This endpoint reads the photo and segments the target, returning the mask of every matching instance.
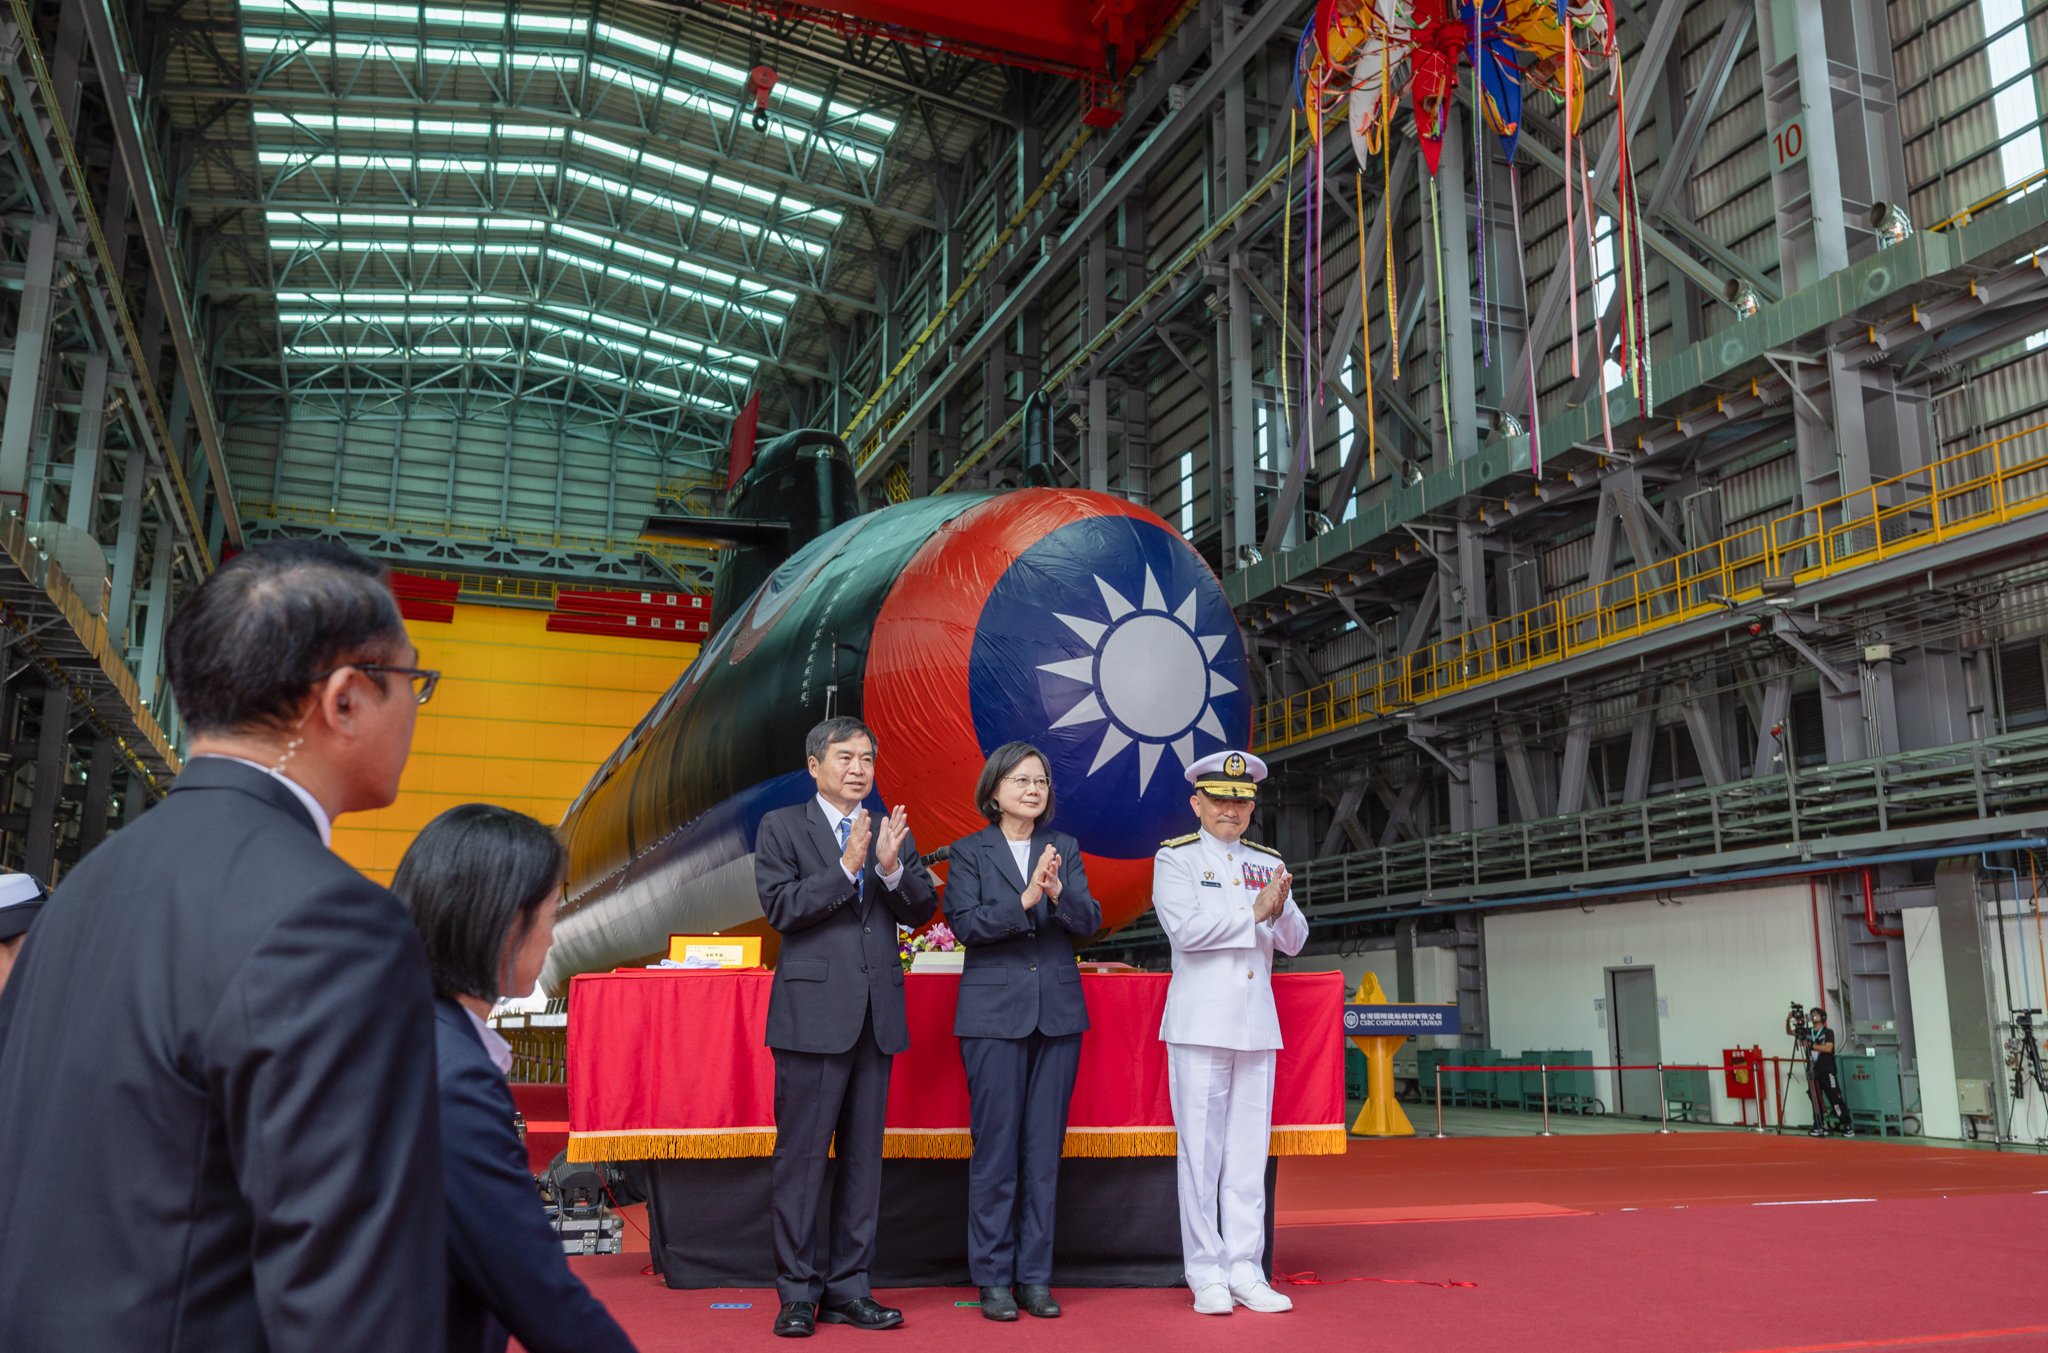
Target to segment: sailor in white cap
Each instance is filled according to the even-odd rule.
[[[47,899],[43,885],[31,875],[23,873],[0,873],[0,989],[4,986],[20,954],[26,933]]]
[[[1237,1305],[1263,1314],[1291,1310],[1291,1300],[1270,1287],[1263,1268],[1265,1191],[1276,1056],[1282,1040],[1271,984],[1272,954],[1298,954],[1307,939],[1307,922],[1291,898],[1291,877],[1277,851],[1243,839],[1266,767],[1257,756],[1227,750],[1197,761],[1187,772],[1200,831],[1165,842],[1155,856],[1153,906],[1172,947],[1173,971],[1159,1037],[1168,1044],[1169,1089],[1178,1138],[1177,1172],[1185,1269],[1198,1314],[1229,1315]]]

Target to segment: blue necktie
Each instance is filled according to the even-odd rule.
[[[852,825],[851,818],[847,816],[842,818],[837,825],[837,833],[838,841],[843,851],[849,838]]]

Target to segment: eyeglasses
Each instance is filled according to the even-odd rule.
[[[390,674],[404,676],[411,687],[416,703],[422,705],[428,703],[436,689],[442,673],[438,670],[372,663],[347,663],[314,676],[313,682],[322,681],[339,671],[351,669],[368,674]]]
[[[1042,791],[1050,787],[1050,779],[1043,777],[1033,777],[1011,776],[1005,778],[1003,782],[1020,791],[1038,790]]]

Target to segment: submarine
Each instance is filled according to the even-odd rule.
[[[1047,753],[1057,825],[1077,839],[1108,933],[1149,908],[1152,857],[1160,841],[1191,828],[1184,768],[1221,747],[1247,745],[1252,713],[1245,644],[1215,573],[1179,533],[1147,508],[1105,493],[1050,486],[1043,453],[1030,457],[1023,487],[918,499],[861,512],[848,448],[828,430],[797,430],[768,443],[731,492],[727,517],[652,517],[646,536],[719,543],[709,640],[589,781],[558,827],[570,861],[543,989],[560,996],[574,974],[658,960],[673,934],[761,934],[774,946],[753,885],[754,836],[763,815],[816,792],[804,765],[806,731],[834,714],[861,717],[874,732],[878,755],[871,810],[904,804],[917,846],[927,857],[985,825],[972,796],[989,750],[1019,738]]]

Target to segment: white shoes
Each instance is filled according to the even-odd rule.
[[[1230,1289],[1229,1294],[1234,1302],[1258,1313],[1279,1313],[1293,1310],[1291,1298],[1277,1292],[1266,1282],[1257,1282],[1247,1286]]]
[[[1231,1315],[1233,1310],[1233,1292],[1222,1283],[1212,1283],[1197,1289],[1194,1294],[1194,1309],[1197,1314],[1210,1315]]]

